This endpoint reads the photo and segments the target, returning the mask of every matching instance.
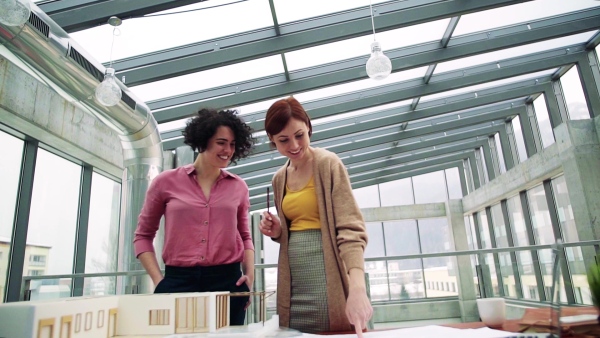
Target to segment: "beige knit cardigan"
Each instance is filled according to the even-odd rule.
[[[353,329],[344,313],[349,289],[349,282],[348,271],[352,268],[364,269],[364,252],[367,241],[366,227],[361,212],[354,198],[348,174],[344,165],[337,155],[327,150],[319,148],[311,148],[314,154],[313,165],[314,181],[320,219],[327,286],[327,297],[329,312],[330,331],[348,331]],[[280,243],[280,249],[278,267],[277,304],[280,326],[289,327],[290,319],[290,307],[291,279],[288,254],[289,225],[283,214],[281,206],[285,191],[288,162],[276,172],[272,181],[275,203],[279,217],[281,221],[282,233],[280,237],[274,240]]]

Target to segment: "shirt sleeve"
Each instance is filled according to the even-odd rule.
[[[249,208],[250,204],[248,187],[244,182],[245,189],[245,193],[241,203],[238,207],[237,217],[237,221],[238,230],[243,242],[244,246],[244,250],[254,250],[249,224]]]
[[[133,241],[135,254],[136,257],[145,252],[154,252],[153,240],[160,225],[160,221],[165,211],[165,203],[162,192],[160,174],[151,183],[147,191],[142,209],[138,218],[138,223]]]

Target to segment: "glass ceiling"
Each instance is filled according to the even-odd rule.
[[[314,120],[314,143],[338,152],[366,158],[392,146],[439,141],[438,147],[465,143],[477,138],[477,129],[484,130],[483,134],[497,132],[495,121],[507,120],[506,107],[521,107],[529,95],[502,95],[519,87],[537,98],[541,90],[536,85],[554,80],[577,62],[577,54],[595,48],[600,40],[600,0],[481,0],[465,3],[440,0],[372,0],[376,38],[393,64],[393,73],[382,82],[369,79],[364,68],[373,38],[369,2],[365,0],[326,1],[320,0],[211,0],[151,13],[145,12],[141,2],[134,4],[116,32],[109,24],[75,29],[68,34],[93,57],[108,66],[111,61],[132,92],[152,109],[162,134],[164,149],[172,149],[182,145],[181,132],[187,118],[201,106],[237,108],[255,130],[261,141],[252,157],[242,161],[230,171],[245,175],[266,175],[281,165],[282,160],[265,142],[262,120],[266,109],[277,99],[293,95],[304,104]],[[452,121],[460,115],[475,117],[484,106],[495,112],[486,120],[480,117],[473,125],[461,126]],[[41,10],[64,2],[68,15],[70,5],[77,6],[76,0],[36,1]],[[435,143],[427,147],[385,156],[400,158],[435,147]],[[90,6],[90,17],[104,8],[101,2]],[[461,140],[455,135],[463,133],[475,136]],[[375,164],[387,157],[368,159]],[[353,167],[366,166],[367,162],[358,162]],[[571,76],[564,81],[577,81]],[[484,90],[485,98],[477,96]]]

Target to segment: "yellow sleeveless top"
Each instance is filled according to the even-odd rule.
[[[313,229],[320,229],[320,223],[316,191],[315,193],[314,180],[312,176],[305,187],[296,191],[292,190],[286,185],[286,192],[282,202],[282,210],[286,218],[291,221],[289,231],[299,231]]]

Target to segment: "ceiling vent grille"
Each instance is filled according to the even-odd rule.
[[[27,22],[41,34],[47,38],[49,38],[49,34],[50,28],[45,22],[34,13],[32,12]]]
[[[100,82],[102,82],[104,78],[104,74],[94,66],[84,57],[71,46],[68,54],[71,59],[72,59],[83,68],[90,74]]]
[[[123,102],[127,104],[131,109],[135,110],[136,105],[136,101],[134,100],[130,97],[124,92],[122,92],[122,98],[121,98]]]

